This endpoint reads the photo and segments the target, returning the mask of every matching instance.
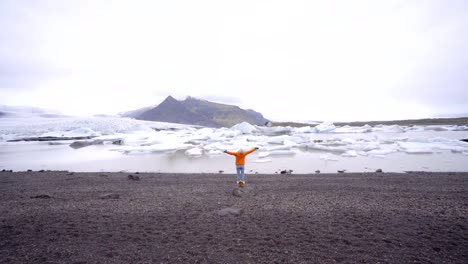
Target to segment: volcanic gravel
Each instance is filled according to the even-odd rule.
[[[0,263],[283,263],[468,263],[468,173],[436,173],[418,172],[398,174],[388,173],[289,175],[248,175],[245,189],[236,189],[234,174],[172,174],[138,173],[139,180],[130,180],[129,173],[73,173],[54,171],[39,172],[0,172]]]

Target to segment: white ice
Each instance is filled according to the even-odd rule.
[[[316,126],[315,127],[316,132],[321,133],[331,132],[335,130],[336,127],[335,126],[332,122],[324,122]]]
[[[0,145],[11,144],[8,140],[26,137],[42,137],[47,136],[68,137],[91,136],[96,140],[109,143],[104,145],[108,150],[130,155],[161,153],[173,154],[179,152],[190,158],[208,157],[215,158],[223,155],[222,151],[227,150],[236,151],[240,149],[260,148],[253,156],[257,163],[265,163],[308,153],[320,155],[319,159],[324,161],[351,160],[366,158],[388,158],[399,153],[428,155],[444,153],[466,156],[468,152],[468,143],[460,141],[461,138],[468,138],[468,126],[418,126],[410,127],[394,125],[388,127],[383,125],[354,127],[346,126],[338,127],[328,121],[313,127],[309,126],[300,128],[282,127],[267,127],[255,126],[244,122],[229,128],[208,128],[159,122],[142,121],[126,118],[103,117],[75,118],[51,118],[27,117],[25,118],[0,118]],[[110,145],[110,143],[120,139],[122,145]]]
[[[250,134],[257,130],[254,126],[246,122],[243,122],[235,125],[230,129],[235,130],[236,130],[242,133],[243,134]]]
[[[196,147],[195,148],[189,149],[185,151],[185,154],[190,157],[201,157],[203,154],[203,149]]]

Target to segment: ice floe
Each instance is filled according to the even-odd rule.
[[[354,127],[346,125],[347,126],[339,127],[334,129],[333,132],[338,133],[365,133],[372,132],[373,130],[373,128],[371,126],[367,125],[365,125],[361,127]]]
[[[68,131],[57,131],[47,132],[40,135],[39,137],[85,137],[83,136],[96,137],[101,136],[101,133],[93,130],[89,128],[78,128]]]
[[[185,151],[185,154],[190,157],[201,157],[203,154],[203,149],[196,147],[195,148],[189,149]]]
[[[324,122],[314,127],[316,131],[316,132],[321,133],[331,132],[335,130],[336,129],[335,125],[331,122]]]
[[[397,152],[411,154],[432,154],[447,152],[463,155],[468,155],[468,143],[458,140],[466,137],[467,126],[413,126],[409,127],[394,125],[388,126],[380,125],[374,126],[366,125],[358,127],[346,126],[336,126],[330,122],[324,122],[314,127],[308,126],[298,128],[286,127],[270,127],[256,126],[243,122],[230,128],[210,128],[157,122],[141,121],[127,118],[101,117],[92,118],[8,118],[0,119],[0,144],[10,144],[9,140],[28,136],[45,137],[92,137],[95,142],[101,142],[105,145],[118,141],[119,144],[113,144],[110,150],[127,154],[174,153],[181,150],[188,157],[200,157],[205,155],[211,157],[220,156],[225,149],[235,151],[241,148],[247,149],[260,146],[260,150],[254,154],[257,159],[263,161],[266,157],[270,158],[284,156],[292,156],[299,152],[319,153],[332,156],[319,156],[323,160],[345,159],[363,156],[384,158]]]

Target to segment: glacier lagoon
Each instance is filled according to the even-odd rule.
[[[221,128],[217,129],[113,117],[78,117],[58,118],[25,117],[21,118],[0,118],[0,169],[11,169],[16,171],[35,170],[105,171],[190,173],[235,173],[233,157],[222,153],[224,149],[233,150],[244,148],[259,147],[260,149],[247,157],[246,173],[277,173],[281,170],[293,170],[293,173],[314,173],[317,169],[324,173],[346,170],[346,172],[373,172],[380,168],[385,172],[424,171],[468,171],[468,143],[460,140],[468,138],[468,126],[459,125],[443,126],[384,126],[338,127],[328,122],[313,126],[297,128],[287,127],[263,127],[242,123],[230,128]],[[69,146],[73,141],[10,141],[29,137],[91,137],[85,141],[91,145],[75,149]]]

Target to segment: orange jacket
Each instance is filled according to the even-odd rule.
[[[232,155],[236,157],[236,166],[243,165],[245,164],[245,156],[246,156],[251,153],[255,151],[257,149],[253,148],[247,151],[242,152],[244,153],[237,152],[234,152],[226,151],[226,153]]]

